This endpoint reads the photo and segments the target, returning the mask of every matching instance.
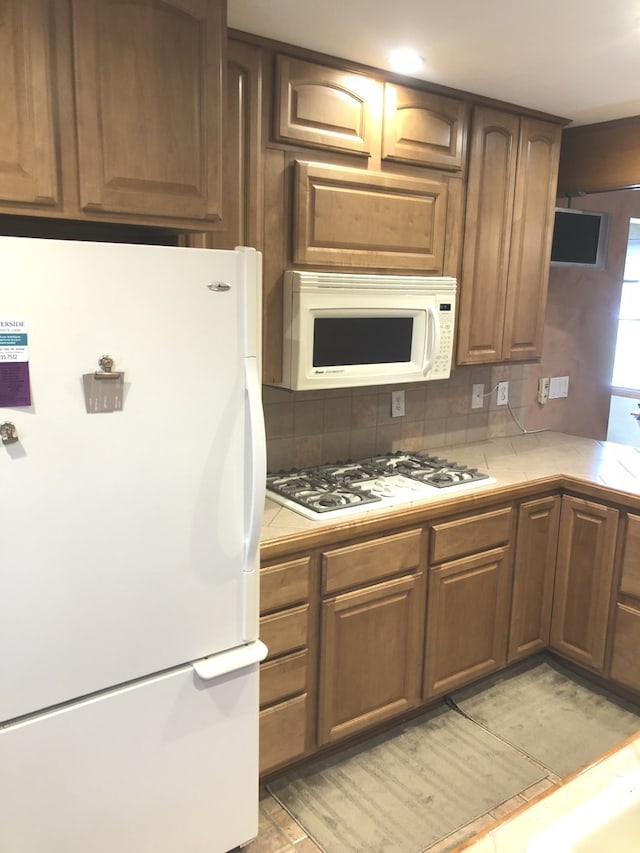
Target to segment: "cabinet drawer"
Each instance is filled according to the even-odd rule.
[[[620,592],[634,597],[640,599],[640,516],[629,515],[624,551],[621,581],[620,582]]]
[[[508,543],[511,537],[513,512],[511,507],[501,509],[432,526],[431,564],[435,565],[468,554],[476,553]]]
[[[308,709],[308,698],[306,694],[260,712],[259,721],[259,767],[260,773],[264,773],[299,756],[303,755],[305,751]]]
[[[268,659],[275,657],[294,650],[306,647],[308,640],[308,604],[273,615],[261,617],[260,622],[260,639],[268,646]]]
[[[310,557],[298,559],[262,568],[260,574],[260,612],[264,613],[307,601],[309,597],[310,573]]]
[[[635,690],[640,692],[640,656],[637,652],[640,648],[640,610],[618,603],[616,607],[614,642],[610,673],[610,677],[620,683],[628,686]]]
[[[296,694],[305,692],[307,684],[307,670],[308,652],[304,650],[266,663],[260,667],[260,703],[262,707],[281,701]]]
[[[322,557],[322,593],[333,593],[340,590],[377,580],[386,576],[419,568],[423,561],[422,552],[423,530],[416,529],[325,552]]]

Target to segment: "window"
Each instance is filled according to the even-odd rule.
[[[631,218],[621,300],[612,383],[614,387],[640,391],[640,369],[638,365],[640,340],[640,220]]]

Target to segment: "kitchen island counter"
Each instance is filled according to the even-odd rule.
[[[437,492],[431,497],[391,509],[369,509],[343,519],[309,519],[269,499],[266,503],[261,538],[262,545],[322,538],[339,531],[352,534],[384,520],[399,520],[405,516],[410,523],[423,517],[427,520],[443,513],[475,506],[484,498],[494,498],[498,495],[508,498],[525,497],[530,490],[526,487],[570,488],[573,483],[581,488],[589,487],[594,497],[630,503],[630,508],[640,509],[640,448],[549,431],[542,431],[441,448],[425,448],[425,452],[443,454],[457,463],[475,467],[490,475],[495,482],[477,485],[472,489],[447,493]]]

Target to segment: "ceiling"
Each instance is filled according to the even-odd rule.
[[[426,61],[421,71],[411,76],[570,119],[573,124],[586,124],[640,114],[640,0],[538,0],[528,3],[511,0],[394,0],[388,3],[373,3],[369,0],[228,0],[228,27],[389,71],[389,51],[399,47],[413,47]]]

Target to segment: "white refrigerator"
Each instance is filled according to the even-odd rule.
[[[258,639],[259,536],[265,488],[265,443],[259,378],[261,255],[248,247],[229,251],[0,237],[0,681],[0,852],[18,853],[222,853],[257,835],[258,787],[258,664],[267,651]]]

